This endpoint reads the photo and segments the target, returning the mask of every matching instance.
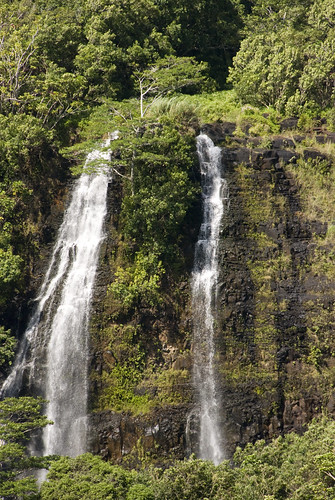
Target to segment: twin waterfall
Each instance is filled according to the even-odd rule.
[[[194,357],[193,374],[193,380],[197,398],[199,427],[198,434],[198,456],[203,459],[210,460],[215,464],[219,464],[224,458],[223,441],[220,428],[221,407],[215,380],[214,360],[215,356],[214,332],[218,277],[218,248],[220,224],[223,213],[223,198],[228,199],[228,190],[226,181],[221,178],[221,150],[213,144],[212,140],[208,136],[201,134],[197,139],[197,149],[201,170],[203,205],[203,217],[195,250],[194,265],[191,284],[192,296],[193,326]]]
[[[36,301],[36,307],[23,338],[13,368],[2,389],[1,397],[20,395],[22,388],[28,393],[40,395],[49,401],[45,413],[54,423],[43,430],[42,442],[32,446],[32,453],[76,456],[87,451],[88,348],[88,331],[90,307],[101,242],[104,236],[103,226],[107,208],[108,175],[101,171],[90,175],[84,174],[75,182],[71,200],[58,234],[49,266]],[[219,421],[221,410],[215,379],[214,360],[215,356],[214,333],[218,272],[218,244],[220,224],[223,212],[223,198],[227,196],[227,186],[221,175],[221,152],[205,134],[197,137],[197,149],[201,168],[203,199],[203,219],[196,247],[192,277],[192,301],[194,332],[194,359],[193,380],[197,398],[198,427],[197,454],[200,458],[210,460],[217,464],[224,458],[224,454]],[[87,157],[87,164],[105,163],[109,156],[109,152],[95,150]]]
[[[104,235],[103,228],[107,205],[108,174],[96,173],[91,175],[83,174],[75,183],[70,203],[59,231],[49,266],[36,301],[36,308],[25,333],[12,371],[2,388],[2,396],[15,396],[19,394],[22,384],[29,392],[43,396],[49,402],[46,409],[46,415],[55,423],[43,429],[43,445],[39,444],[33,452],[37,453],[76,456],[86,451],[88,379],[88,327],[91,298],[98,261],[100,245]],[[108,159],[109,153],[97,150],[88,155],[86,165],[102,163]]]

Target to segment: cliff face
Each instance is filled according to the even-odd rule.
[[[335,411],[335,399],[332,387],[335,381],[334,342],[332,335],[334,326],[335,276],[332,195],[333,168],[330,159],[318,150],[306,146],[307,138],[287,133],[262,143],[260,139],[248,137],[241,139],[233,136],[234,124],[207,126],[204,131],[223,149],[223,170],[229,186],[230,200],[223,217],[220,244],[220,272],[216,367],[219,381],[222,409],[222,426],[225,435],[227,454],[231,455],[236,447],[259,438],[267,439],[292,430],[303,431],[304,425],[325,408],[330,412]],[[185,276],[177,283],[173,283],[170,303],[156,311],[142,311],[131,318],[124,318],[124,323],[141,329],[132,337],[132,343],[140,342],[144,349],[148,366],[151,362],[151,375],[147,372],[133,390],[136,397],[151,393],[153,403],[135,416],[126,411],[113,412],[96,408],[92,415],[92,450],[116,461],[130,460],[135,463],[146,458],[162,463],[172,457],[181,458],[187,454],[186,430],[188,414],[192,407],[191,362],[192,342],[188,284]],[[93,330],[115,327],[112,309],[107,317],[104,299],[106,278],[111,268],[111,256],[119,244],[116,238],[110,238],[105,248],[94,307]],[[101,349],[101,342],[94,342],[92,401],[104,385],[102,374],[114,367],[122,358],[120,342],[115,340]],[[117,185],[111,209],[110,234],[115,234],[118,210]],[[333,134],[317,135],[316,142],[325,143],[334,141]],[[189,231],[191,243],[196,239],[197,226]],[[193,224],[198,226],[199,214],[194,213]]]
[[[269,438],[290,430],[302,431],[306,423],[323,409],[334,410],[333,395],[334,370],[332,333],[334,326],[334,272],[333,255],[332,164],[328,157],[317,150],[303,146],[306,137],[274,137],[265,149],[259,146],[257,139],[246,138],[239,147],[223,147],[223,165],[230,192],[230,205],[223,218],[220,257],[220,298],[217,369],[220,377],[223,411],[222,422],[229,452],[233,452],[236,445],[260,438]],[[210,127],[207,132],[218,142],[227,143],[227,135]],[[319,142],[333,141],[334,136],[319,135]]]
[[[227,455],[231,456],[236,446],[261,438],[267,439],[292,430],[302,432],[306,423],[325,409],[331,414],[335,413],[334,309],[335,295],[335,205],[335,173],[330,153],[335,134],[317,132],[312,138],[287,131],[281,136],[264,139],[249,137],[247,129],[243,138],[234,136],[235,124],[207,125],[203,130],[222,148],[223,174],[227,181],[230,195],[223,216],[220,239],[220,272],[216,335],[216,368],[222,408],[221,426],[225,434]],[[92,312],[91,331],[91,424],[90,449],[108,459],[136,465],[144,461],[162,464],[188,455],[187,421],[194,404],[194,393],[191,380],[193,343],[189,280],[201,214],[200,200],[193,208],[183,228],[184,267],[166,274],[162,280],[160,304],[120,313],[108,289],[122,260],[123,242],[119,229],[120,209],[123,195],[121,179],[114,179],[110,186],[109,213],[106,223],[106,239],[102,247]],[[33,208],[38,224],[36,231],[41,241],[50,245],[63,212],[66,187],[65,168],[56,160],[49,179],[41,186]],[[34,254],[27,295],[19,299],[21,304],[36,291],[47,261],[48,250],[40,245],[38,258]],[[29,308],[23,305],[21,330]],[[11,318],[15,317],[12,305],[8,310]]]

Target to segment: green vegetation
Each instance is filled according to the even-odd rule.
[[[14,356],[14,350],[16,346],[16,340],[11,334],[10,330],[5,331],[3,325],[0,329],[0,368],[7,366],[11,364]]]
[[[335,63],[334,54],[334,32],[333,27],[335,12],[334,6],[330,0],[316,1],[312,0],[302,1],[273,0],[269,5],[261,0],[255,0],[251,15],[247,17],[243,40],[239,51],[235,57],[229,80],[233,85],[242,103],[258,106],[273,106],[282,113],[315,117],[325,112],[333,124],[334,89],[332,75]]]
[[[278,299],[274,283],[281,281],[292,265],[290,253],[284,238],[279,240],[272,231],[278,220],[285,220],[288,215],[288,209],[285,196],[275,189],[275,169],[270,167],[266,172],[269,176],[265,182],[261,181],[254,175],[259,163],[241,164],[235,168],[236,183],[239,187],[243,214],[243,222],[247,222],[244,244],[245,252],[244,256],[248,274],[253,285],[253,299],[256,306],[253,311],[253,322],[247,326],[243,320],[238,324],[239,336],[234,336],[234,331],[230,329],[225,332],[227,347],[221,360],[220,369],[224,383],[228,382],[237,388],[241,384],[247,384],[257,396],[261,396],[268,411],[272,413],[272,403],[277,401],[278,370],[277,350],[283,336],[279,330],[277,318],[279,313],[284,312],[287,306],[286,301]],[[254,346],[250,357],[250,345]],[[238,352],[239,362],[235,363]]]
[[[98,344],[103,350],[104,369],[101,376],[103,388],[100,393],[97,405],[99,409],[111,408],[116,411],[131,411],[135,413],[148,411],[151,407],[148,395],[143,393],[139,394],[134,392],[136,388],[143,378],[143,374],[145,367],[145,352],[143,344],[140,340],[140,326],[134,327],[130,325],[125,325],[117,324],[111,324],[100,333],[97,340]]]
[[[93,3],[86,0],[76,0],[70,4],[51,0],[5,0],[0,7],[0,218],[0,322],[5,351],[13,347],[8,333],[14,328],[13,319],[19,296],[22,301],[31,293],[29,288],[34,272],[34,264],[41,255],[41,247],[50,229],[44,226],[53,206],[61,206],[60,194],[61,184],[67,177],[69,164],[59,155],[59,151],[87,138],[100,141],[103,134],[111,131],[114,123],[105,116],[113,109],[118,115],[123,134],[119,142],[121,157],[116,166],[127,169],[135,149],[137,157],[132,163],[136,171],[130,183],[125,182],[124,189],[123,229],[129,242],[144,231],[140,247],[120,266],[116,288],[116,299],[125,299],[126,308],[143,299],[151,304],[160,302],[157,289],[166,270],[162,262],[162,253],[180,253],[176,246],[176,235],[194,197],[195,190],[188,172],[192,160],[185,151],[179,158],[176,150],[185,141],[187,151],[191,151],[192,133],[183,138],[172,122],[154,127],[155,113],[142,124],[141,118],[148,115],[156,99],[176,93],[195,93],[216,86],[215,79],[223,83],[232,56],[238,43],[243,11],[239,1],[225,0],[219,4],[199,0],[178,2],[149,0],[117,2],[104,0]],[[152,257],[147,255],[150,242],[143,243],[149,232],[162,223],[162,235],[156,230],[157,247]],[[137,96],[139,100],[130,104],[126,113],[127,103],[123,100]],[[77,164],[77,153],[70,155],[71,164]],[[138,270],[142,277],[134,283],[134,275]],[[151,187],[147,180],[156,179],[155,185]],[[166,242],[172,240],[168,249],[163,248]],[[222,57],[224,64],[216,64]],[[133,215],[126,224],[128,214]],[[157,167],[157,179],[153,173]]]
[[[284,499],[333,499],[335,492],[335,457],[333,447],[335,436],[335,422],[324,418],[317,422],[313,422],[303,436],[292,434],[275,439],[268,445],[263,441],[259,441],[254,445],[250,444],[243,450],[238,448],[235,453],[233,466],[227,461],[218,466],[194,458],[180,462],[165,470],[154,468],[144,471],[128,471],[120,467],[103,462],[100,458],[87,454],[74,459],[63,457],[51,466],[47,482],[42,484],[41,499],[55,500],[61,498],[74,500],[78,499],[157,500],[196,500],[200,499],[217,500],[228,498],[235,500]]]
[[[50,459],[43,457],[29,457],[26,452],[27,444],[32,435],[38,430],[51,423],[46,417],[41,414],[44,401],[40,398],[21,397],[23,398],[7,398],[0,403],[0,437],[1,441],[0,452],[0,461],[1,465],[0,476],[0,495],[4,498],[38,498],[33,494],[37,494],[38,490],[36,479],[30,474],[33,470],[45,468],[50,465]]]
[[[307,259],[299,268],[299,273],[302,284],[307,283],[311,276],[318,280],[319,286],[315,287],[312,294],[304,305],[307,329],[306,348],[297,369],[302,373],[296,380],[297,386],[292,388],[293,396],[299,393],[302,386],[304,391],[311,391],[316,382],[320,388],[321,397],[325,402],[334,386],[335,376],[333,357],[333,338],[332,334],[335,323],[335,314],[333,309],[334,297],[333,283],[335,278],[334,255],[333,249],[334,239],[333,221],[335,216],[333,204],[329,202],[333,195],[334,160],[330,154],[326,160],[307,160],[299,159],[295,165],[285,165],[285,171],[293,177],[299,188],[301,210],[299,214],[302,220],[315,221],[325,224],[324,234],[319,235],[313,234],[311,241],[311,250]],[[327,293],[327,305],[323,305],[323,297]]]
[[[330,222],[334,220],[335,216],[334,205],[328,201],[334,196],[334,178],[335,174],[334,161],[334,157],[329,156],[326,160],[318,158],[314,160],[310,159],[306,161],[302,159],[298,159],[296,165],[287,165],[285,168],[293,177],[299,187],[300,200],[301,206],[301,216],[310,220],[318,220],[321,222]],[[328,240],[332,235],[332,229],[330,224],[328,236]]]

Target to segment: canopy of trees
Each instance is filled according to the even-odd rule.
[[[228,0],[213,2],[183,0],[177,4],[168,0],[127,0],[122,2],[111,0],[75,0],[71,2],[48,0],[4,0],[0,7],[0,281],[0,320],[3,342],[0,346],[0,356],[4,361],[4,371],[12,358],[15,342],[10,339],[15,297],[25,295],[32,272],[34,258],[38,255],[40,243],[43,239],[41,216],[41,201],[51,203],[57,189],[55,178],[61,177],[60,169],[55,177],[54,169],[58,166],[66,171],[68,165],[58,154],[59,147],[75,142],[80,121],[106,99],[120,100],[135,96],[139,98],[143,117],[153,99],[177,92],[197,92],[215,85],[213,77],[222,83],[228,69],[228,62],[239,44],[239,30],[242,25],[242,7],[238,1]]]
[[[303,112],[319,113],[326,108],[334,106],[335,93],[334,88],[335,56],[335,5],[331,0],[316,1],[312,0],[275,0],[271,2],[256,0],[252,13],[246,20],[245,37],[235,58],[229,79],[233,84],[242,102],[258,106],[273,106],[283,113],[299,115]]]
[[[50,423],[45,416],[41,415],[43,400],[26,397],[20,398],[8,398],[0,403],[0,437],[1,441],[0,452],[0,494],[2,498],[24,498],[38,491],[36,480],[31,474],[32,469],[33,470],[49,466],[49,460],[43,457],[28,457],[26,453],[26,446],[35,431],[44,427]]]
[[[42,486],[41,498],[51,500],[66,498],[73,500],[86,499],[169,500],[221,500],[228,497],[233,500],[288,499],[333,499],[335,492],[335,457],[333,447],[335,436],[335,422],[324,419],[319,422],[312,423],[304,436],[290,434],[284,438],[278,438],[267,446],[262,440],[253,445],[248,445],[245,450],[238,449],[235,454],[233,467],[227,461],[216,467],[208,462],[193,459],[178,463],[165,470],[153,468],[142,472],[130,471],[105,463],[97,457],[87,454],[75,459],[63,458],[52,465],[47,481]]]

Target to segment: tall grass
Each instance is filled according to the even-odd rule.
[[[234,91],[224,91],[207,94],[187,95],[181,95],[163,98],[157,101],[151,106],[150,114],[158,116],[166,115],[179,120],[189,120],[196,119],[203,123],[227,120],[235,121],[241,111],[241,109]]]
[[[318,220],[322,222],[332,223],[335,219],[335,205],[330,201],[335,199],[335,167],[334,160],[305,160],[300,158],[295,165],[289,164],[285,165],[285,170],[291,174],[299,187],[299,195],[302,213],[308,220]]]

